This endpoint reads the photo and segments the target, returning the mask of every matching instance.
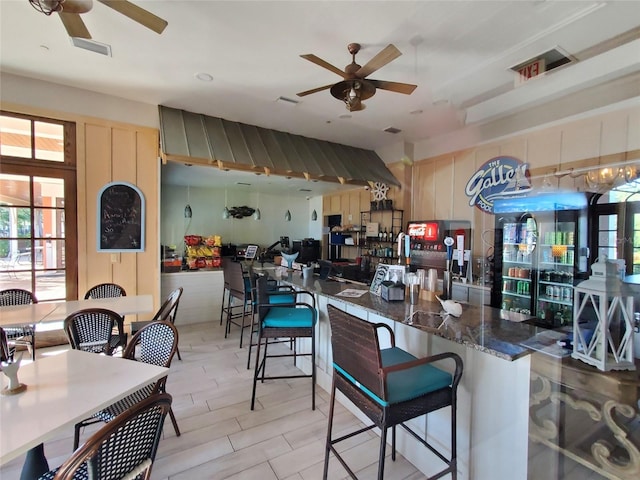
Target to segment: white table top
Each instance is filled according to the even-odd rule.
[[[135,295],[100,299],[94,299],[71,301],[56,303],[52,304],[57,306],[53,311],[41,320],[43,322],[55,322],[62,321],[71,314],[77,311],[88,308],[102,308],[111,310],[121,315],[147,313],[153,311],[153,299],[152,295]]]
[[[0,396],[0,417],[2,421],[0,432],[0,464],[4,464],[40,444],[62,433],[71,434],[75,424],[122,398],[168,374],[169,369],[134,361],[75,350],[69,350],[60,354],[39,359],[20,368],[18,375],[20,382],[29,386],[25,392],[14,396]],[[9,381],[1,374],[3,389]]]
[[[0,327],[17,326],[28,324],[34,324],[38,323],[57,308],[57,304],[51,303],[40,303],[36,304],[0,307]]]

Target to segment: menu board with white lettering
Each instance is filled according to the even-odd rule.
[[[97,250],[113,252],[139,252],[144,251],[144,228],[145,206],[143,193],[134,185],[124,182],[113,182],[104,186],[99,192],[97,202]]]

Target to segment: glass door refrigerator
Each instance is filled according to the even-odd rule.
[[[560,211],[552,218],[546,218],[539,222],[539,241],[537,256],[536,311],[539,324],[555,327],[572,324],[573,314],[573,291],[575,283],[575,276],[579,269],[577,263],[579,256],[577,251],[578,227],[578,219],[573,211]]]
[[[494,250],[502,253],[501,259],[496,258],[497,282],[494,283],[494,289],[498,289],[499,300],[496,302],[502,309],[530,315],[534,312],[533,300],[535,291],[534,282],[534,254],[537,242],[537,232],[535,220],[529,213],[501,216],[496,231],[496,243],[500,246]]]
[[[496,279],[492,293],[492,306],[529,315],[535,318],[536,325],[551,328],[572,324],[573,315],[573,289],[575,284],[586,278],[588,254],[587,241],[587,197],[581,193],[550,193],[536,196],[501,200],[494,203],[496,218],[495,243],[496,258],[494,275]]]

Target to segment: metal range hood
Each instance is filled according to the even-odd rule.
[[[357,148],[231,121],[163,106],[159,106],[161,149],[163,160],[214,166],[223,169],[265,173],[271,175],[294,177],[345,184],[365,185],[371,182],[382,182],[389,185],[401,186],[399,182],[387,168],[383,161],[374,151]]]

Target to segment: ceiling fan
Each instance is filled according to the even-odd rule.
[[[93,0],[28,0],[31,5],[37,10],[47,15],[54,13],[58,13],[67,32],[70,37],[76,37],[80,38],[91,39],[91,36],[80,15],[91,10],[93,6]],[[162,33],[168,24],[165,20],[138,6],[126,0],[96,0],[159,34]]]
[[[418,85],[369,79],[366,77],[392,61],[403,54],[391,43],[381,51],[362,67],[355,62],[355,57],[362,45],[356,43],[350,43],[347,47],[349,52],[352,56],[352,63],[346,66],[344,71],[334,66],[312,54],[301,55],[301,57],[313,63],[329,70],[341,76],[344,80],[335,84],[327,85],[298,93],[296,94],[301,97],[324,90],[329,89],[332,96],[344,102],[348,111],[360,111],[366,107],[362,102],[375,94],[377,88],[390,91],[410,95]]]

